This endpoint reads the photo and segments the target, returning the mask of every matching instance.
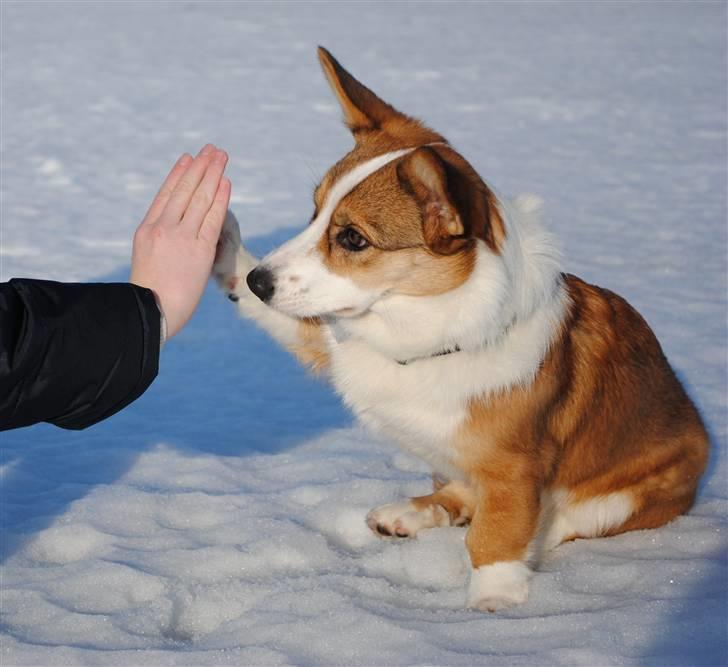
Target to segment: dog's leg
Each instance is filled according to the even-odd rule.
[[[288,316],[269,307],[254,295],[249,289],[246,282],[247,275],[257,265],[258,260],[244,248],[241,242],[238,223],[233,214],[228,212],[218,244],[218,251],[212,271],[213,276],[220,287],[231,300],[235,302],[240,315],[253,320],[277,341],[297,356],[301,362],[317,371],[326,367],[328,363],[328,344],[320,323],[315,320],[302,320]]]
[[[525,602],[528,596],[529,581],[532,574],[527,562],[531,554],[529,548],[536,533],[539,521],[540,493],[527,461],[514,461],[491,474],[484,472],[479,473],[476,508],[466,538],[466,544],[473,568],[469,591],[469,606],[483,610],[494,611]]]
[[[389,504],[372,510],[367,516],[367,524],[376,535],[387,537],[415,537],[417,533],[423,530],[436,527],[465,525],[470,519],[475,508],[475,493],[465,482],[456,481],[443,484],[433,494],[412,498],[408,501]]]

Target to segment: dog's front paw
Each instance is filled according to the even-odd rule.
[[[525,563],[518,561],[504,561],[482,566],[472,571],[470,583],[468,603],[469,607],[492,612],[508,608],[525,602],[528,598],[529,582],[532,572]]]
[[[415,537],[419,531],[433,527],[450,525],[450,519],[446,510],[441,505],[431,505],[421,510],[416,509],[412,501],[393,503],[372,510],[366,517],[367,524],[374,533],[382,537]]]
[[[228,211],[218,242],[215,260],[212,269],[212,274],[219,286],[232,301],[237,301],[248,292],[245,277],[256,265],[256,260],[242,245],[238,223],[232,212]]]

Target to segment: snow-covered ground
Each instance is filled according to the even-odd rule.
[[[548,223],[562,241],[569,271],[623,294],[646,316],[707,420],[714,442],[713,459],[694,511],[662,529],[564,545],[540,566],[527,605],[491,616],[463,609],[468,567],[461,528],[433,530],[413,541],[381,542],[368,532],[363,519],[370,507],[429,487],[426,467],[358,429],[326,386],[311,378],[252,325],[234,319],[232,305],[211,287],[191,325],[164,349],[160,376],[147,394],[123,413],[82,434],[42,426],[0,434],[2,490],[2,664],[77,665],[257,664],[726,665],[728,495],[726,393],[726,3],[256,3],[2,2],[2,216],[0,274],[68,280],[125,280],[132,232],[174,157],[212,140],[229,150],[234,208],[250,248],[259,252],[275,246],[309,218],[313,183],[351,144],[315,58],[319,42],[384,98],[439,130],[502,192],[534,191],[546,200]]]

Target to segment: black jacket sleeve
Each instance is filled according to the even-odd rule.
[[[126,283],[70,284],[36,280],[15,279],[0,285],[0,431],[45,421],[67,429],[81,429],[101,421],[120,410],[141,395],[157,375],[160,344],[160,313],[153,294],[150,290]]]

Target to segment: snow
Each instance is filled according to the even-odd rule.
[[[2,12],[2,123],[0,275],[103,281],[127,279],[131,234],[161,179],[177,155],[213,141],[229,150],[234,208],[250,248],[260,254],[291,236],[310,217],[312,184],[351,144],[315,58],[315,44],[324,44],[358,77],[391,102],[445,134],[498,190],[533,191],[545,199],[549,226],[563,242],[568,270],[624,295],[644,314],[705,417],[713,438],[713,457],[694,510],[663,529],[566,544],[541,564],[525,606],[493,615],[464,609],[469,572],[462,528],[427,530],[415,540],[379,541],[363,521],[370,508],[427,491],[427,466],[356,427],[336,397],[250,324],[234,319],[232,306],[211,286],[191,324],[163,350],[160,376],[144,397],[109,421],[77,434],[44,425],[0,434],[2,497],[2,664],[7,665],[393,664],[574,665],[726,665],[728,469],[726,465],[726,8],[724,3],[315,3],[74,3],[4,2]]]

